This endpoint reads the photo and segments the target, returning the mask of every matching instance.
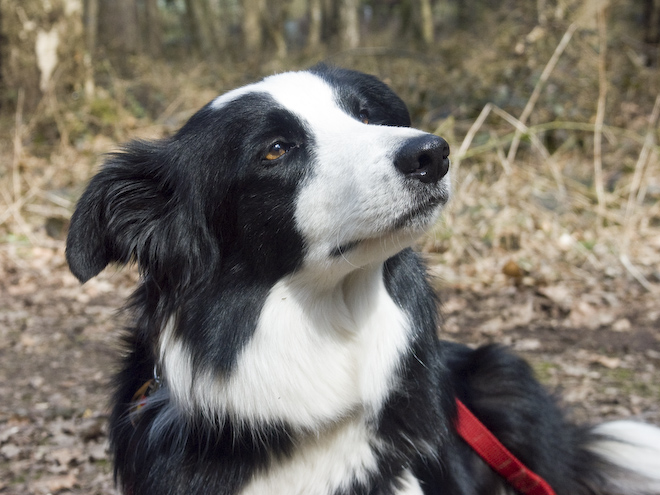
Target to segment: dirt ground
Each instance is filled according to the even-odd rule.
[[[66,268],[63,242],[44,238],[41,246],[8,244],[0,248],[0,475],[0,493],[14,495],[60,493],[104,495],[115,494],[107,448],[107,401],[110,377],[119,351],[117,345],[123,318],[118,311],[137,279],[134,271],[109,269],[82,287]],[[531,361],[540,379],[561,395],[563,404],[578,421],[592,422],[629,416],[660,424],[660,311],[655,298],[630,282],[618,286],[617,291],[589,291],[589,302],[571,306],[558,288],[544,289],[513,284],[495,289],[470,289],[439,283],[445,318],[443,336],[468,343],[499,342],[509,345]]]

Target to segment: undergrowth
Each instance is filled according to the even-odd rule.
[[[473,33],[454,32],[423,53],[374,46],[328,56],[300,57],[285,61],[273,59],[256,70],[249,64],[216,67],[193,61],[170,64],[141,59],[134,60],[136,79],[122,80],[107,63],[96,68],[96,92],[90,100],[78,95],[46,94],[34,114],[24,116],[19,93],[14,115],[1,116],[0,154],[5,167],[0,179],[0,239],[4,243],[26,242],[37,246],[61,243],[77,197],[106,154],[130,138],[160,138],[171,134],[196,110],[219,93],[271,72],[307,67],[320,60],[379,75],[409,104],[415,125],[445,137],[451,144],[454,194],[450,209],[437,227],[421,243],[445,283],[461,286],[546,285],[568,280],[588,285],[597,280],[622,280],[644,291],[657,292],[660,280],[660,161],[658,157],[657,124],[660,107],[657,70],[640,62],[640,44],[593,21],[578,20],[557,22],[531,28],[505,19],[476,38]]]

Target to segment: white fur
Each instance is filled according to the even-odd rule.
[[[240,355],[235,370],[228,376],[214,375],[212,370],[204,370],[193,380],[191,358],[168,324],[161,337],[160,353],[163,369],[174,398],[182,408],[199,408],[212,418],[228,414],[237,420],[284,421],[301,428],[315,428],[363,409],[371,416],[376,415],[394,384],[395,371],[410,339],[410,326],[404,313],[392,300],[384,286],[381,265],[355,271],[343,283],[328,291],[324,287],[315,292],[310,290],[304,273],[284,279],[274,286],[265,303],[255,334]]]
[[[441,208],[437,208],[434,215],[420,219],[406,228],[393,230],[394,222],[419,202],[419,193],[406,186],[406,178],[393,166],[394,153],[410,138],[426,135],[423,131],[406,127],[378,126],[361,123],[338,106],[332,88],[321,78],[309,72],[291,72],[269,77],[260,82],[232,91],[216,99],[212,105],[219,110],[229,102],[249,93],[260,92],[268,94],[289,111],[297,115],[312,133],[315,142],[313,173],[297,199],[295,216],[298,229],[305,238],[307,246],[306,266],[315,270],[317,276],[331,277],[333,282],[356,267],[379,260],[384,260],[413,243],[439,216]],[[354,241],[363,241],[358,249],[352,250],[339,260],[328,256],[334,249]],[[447,173],[436,186],[447,199],[450,192],[450,177]]]
[[[611,483],[628,495],[655,495],[660,494],[660,429],[654,426],[630,421],[621,420],[602,424],[594,428],[595,433],[602,435],[603,439],[590,446],[592,451],[602,456],[608,461],[629,471],[632,475],[621,478],[617,473],[611,473]]]
[[[297,447],[292,456],[273,459],[269,470],[257,474],[241,492],[241,495],[262,495],[267,494],[290,495],[322,495],[334,493],[338,490],[351,488],[345,484],[349,481],[365,482],[371,471],[376,470],[376,459],[372,447],[378,445],[378,440],[372,435],[368,426],[358,420],[352,419],[316,436],[308,436]],[[400,479],[401,487],[396,495],[423,495],[418,481],[407,469]]]
[[[175,338],[174,332],[176,327],[177,321],[176,316],[171,316],[162,331],[160,338],[160,363],[162,372],[174,401],[179,407],[189,412],[193,412],[193,403],[189,400],[191,390],[193,373],[192,358],[189,352],[187,352],[180,340]]]
[[[367,473],[376,469],[376,458],[369,444],[375,440],[368,428],[358,421],[351,420],[317,436],[307,436],[296,448],[292,456],[279,459],[273,459],[270,468],[262,473],[258,473],[240,494],[247,495],[280,494],[285,495],[321,495],[334,493],[341,488],[346,488],[345,483],[350,480],[366,481]]]
[[[335,273],[338,264],[345,269],[388,258],[414,242],[437,218],[441,208],[436,209],[434,216],[404,228],[393,229],[395,222],[417,205],[419,193],[415,194],[405,183],[405,177],[393,165],[394,154],[404,141],[423,134],[414,129],[365,125],[341,113],[332,129],[321,130],[318,135],[318,165],[313,176],[300,193],[296,206],[296,223],[309,245],[306,264],[326,273]],[[328,259],[328,253],[352,241],[362,241],[358,249],[349,251],[342,260]],[[448,177],[443,177],[442,183],[448,196]],[[347,143],[337,149],[336,142]]]
[[[395,495],[424,495],[424,494],[418,480],[414,476],[411,472],[406,470],[400,481],[402,486]]]

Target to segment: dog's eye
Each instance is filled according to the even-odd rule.
[[[264,159],[268,161],[272,161],[278,159],[290,150],[294,145],[278,141],[271,145],[266,154]]]
[[[369,123],[369,112],[365,109],[361,109],[358,115],[358,118],[362,123],[367,124]]]

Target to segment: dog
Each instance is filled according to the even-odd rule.
[[[533,472],[558,495],[656,495],[660,493],[660,428],[622,420],[591,427],[568,423],[553,399],[534,378],[529,365],[500,346],[472,348],[438,339],[437,298],[430,286],[423,261],[410,247],[436,222],[451,193],[449,146],[442,138],[410,127],[411,121],[406,105],[377,77],[321,64],[305,71],[278,74],[224,94],[203,107],[173,136],[157,142],[134,141],[110,156],[80,198],[70,223],[66,253],[71,272],[83,283],[112,263],[137,263],[142,279],[126,308],[135,316],[125,338],[126,353],[117,376],[109,429],[116,481],[126,495],[214,494],[395,495],[431,494],[458,495],[536,493],[539,483],[523,488],[493,469],[458,432],[459,406],[467,408],[522,466],[516,473]]]

